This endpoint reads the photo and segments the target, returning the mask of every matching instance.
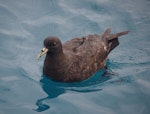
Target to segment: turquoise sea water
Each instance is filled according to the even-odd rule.
[[[79,0],[0,0],[0,114],[40,114],[38,113],[47,114],[150,114],[150,0]],[[125,30],[130,30],[131,32],[127,35],[120,38],[120,45],[109,55],[108,66],[108,71],[103,78],[104,70],[98,72],[92,77],[85,81],[77,83],[60,83],[51,81],[42,75],[42,68],[44,57],[38,61],[36,58],[42,47],[44,38],[50,35],[56,35],[64,42],[74,37],[95,33],[102,33],[107,27],[111,27],[113,33]]]

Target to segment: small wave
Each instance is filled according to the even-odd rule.
[[[30,77],[30,74],[26,72],[23,68],[19,67],[18,70],[18,74],[33,82],[38,83],[40,82]]]

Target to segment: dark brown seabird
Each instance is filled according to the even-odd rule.
[[[52,80],[64,82],[75,82],[82,81],[88,78],[93,75],[96,71],[104,67],[105,67],[108,54],[119,44],[118,37],[122,35],[128,34],[129,31],[125,31],[114,34],[110,34],[111,30],[109,27],[102,35],[97,34],[91,35],[89,35],[82,37],[75,38],[63,44],[61,42],[58,38],[54,36],[50,36],[45,39],[44,42],[44,47],[41,51],[41,52],[38,56],[38,60],[42,55],[46,54],[46,58],[45,59],[43,68],[43,72],[46,76],[51,78]]]

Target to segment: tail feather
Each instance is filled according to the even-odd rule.
[[[117,37],[116,39],[109,40],[108,44],[109,48],[108,53],[109,53],[115,48],[119,45],[119,41]]]
[[[129,31],[125,31],[114,34],[109,34],[111,33],[111,29],[109,28],[105,30],[105,31],[102,35],[102,37],[108,41],[119,37],[120,36],[124,35],[129,33]]]
[[[129,33],[129,31],[125,31],[114,34],[109,34],[111,33],[111,29],[109,28],[107,29],[106,29],[104,33],[102,35],[103,40],[107,42],[109,46],[109,53],[116,47],[120,44],[119,43],[118,37]]]
[[[115,34],[111,34],[108,40],[111,40],[119,37],[120,36],[125,35],[129,33],[129,31],[122,31],[124,32],[120,32]]]

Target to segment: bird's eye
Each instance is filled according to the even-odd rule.
[[[52,47],[56,46],[56,42],[52,42],[48,45],[51,47]]]

